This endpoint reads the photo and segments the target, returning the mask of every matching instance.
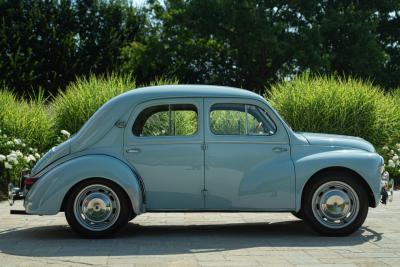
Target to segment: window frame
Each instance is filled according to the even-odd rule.
[[[226,136],[233,137],[231,136],[242,137],[254,137],[252,136],[268,137],[276,135],[277,131],[278,131],[278,127],[274,120],[268,114],[265,109],[260,107],[260,106],[253,104],[246,103],[224,102],[217,102],[215,103],[214,103],[209,106],[208,115],[208,125],[209,131],[212,135],[217,136]],[[213,131],[212,126],[211,113],[213,112],[212,108],[217,105],[240,105],[244,106],[245,118],[245,134],[218,134]],[[264,116],[264,119],[271,122],[274,126],[274,130],[273,134],[255,134],[249,133],[248,128],[249,128],[248,121],[248,106],[252,106],[259,110],[261,114],[261,116]]]
[[[184,102],[175,103],[174,101],[168,101],[165,103],[160,102],[158,103],[152,103],[143,107],[141,107],[140,111],[136,113],[136,116],[132,120],[130,134],[135,138],[145,139],[150,138],[150,139],[161,138],[189,138],[197,136],[199,134],[200,126],[200,118],[199,107],[194,103],[190,103],[190,101]],[[157,135],[153,136],[149,135],[144,136],[142,135],[135,135],[134,130],[135,123],[139,117],[146,109],[159,106],[165,106],[168,105],[168,127],[169,135]],[[171,120],[172,116],[171,107],[171,106],[175,105],[190,105],[194,107],[196,111],[192,110],[196,113],[196,130],[193,134],[189,135],[170,135],[171,131],[172,124]],[[146,123],[149,118],[153,115],[159,113],[157,112],[149,116],[144,123]],[[176,119],[174,116],[174,120]],[[189,111],[191,110],[186,110]]]

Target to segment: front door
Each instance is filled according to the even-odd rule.
[[[205,127],[205,187],[207,191],[206,202],[206,209],[215,210],[290,210],[294,208],[295,204],[294,192],[295,188],[295,176],[294,167],[290,155],[290,148],[288,134],[278,118],[268,105],[260,101],[229,99],[206,99],[204,105]]]
[[[204,186],[204,151],[202,145],[204,140],[203,127],[203,98],[182,98],[180,99],[166,99],[147,102],[139,106],[134,110],[125,132],[124,154],[127,159],[143,180],[145,188],[146,207],[148,211],[155,210],[195,210],[204,208],[204,199],[202,193]]]

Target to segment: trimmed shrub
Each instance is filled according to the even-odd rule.
[[[55,126],[58,132],[61,130],[66,130],[73,134],[77,132],[83,125],[95,112],[98,108],[113,97],[136,87],[135,81],[133,77],[129,75],[123,76],[119,76],[115,74],[97,77],[92,75],[88,78],[79,78],[68,86],[65,92],[60,92],[58,96],[55,98],[51,108],[55,117]]]
[[[314,132],[341,134],[361,137],[380,147],[400,140],[400,114],[396,105],[394,98],[386,96],[380,89],[375,87],[369,82],[363,82],[359,80],[351,78],[340,78],[329,76],[313,76],[305,74],[294,78],[291,82],[283,82],[272,86],[270,92],[267,97],[271,104],[295,131]]]
[[[45,104],[46,99],[43,98],[43,94],[33,97],[28,101],[19,99],[8,90],[5,88],[0,91],[0,129],[7,135],[24,139],[27,145],[38,148],[40,151],[44,151],[51,147],[55,141],[55,138],[53,125],[53,121]]]

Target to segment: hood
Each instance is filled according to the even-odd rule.
[[[71,139],[68,139],[68,140],[49,150],[35,165],[32,169],[31,171],[31,175],[35,175],[36,174],[42,170],[47,166],[56,160],[69,154],[70,154],[70,147]]]
[[[370,152],[375,152],[375,149],[373,145],[367,141],[361,138],[357,137],[340,135],[330,134],[305,133],[299,133],[304,136],[311,145],[328,146],[344,147],[364,150]]]

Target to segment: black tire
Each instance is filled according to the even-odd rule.
[[[65,215],[68,223],[72,229],[80,235],[86,238],[105,238],[110,237],[115,234],[125,226],[129,222],[130,218],[134,217],[129,200],[125,192],[119,186],[112,182],[105,179],[95,178],[86,180],[76,185],[72,190],[67,200],[65,210]],[[119,199],[119,214],[114,216],[114,222],[108,226],[104,226],[109,228],[102,230],[91,230],[84,226],[84,223],[80,222],[77,218],[77,216],[74,211],[75,201],[79,194],[89,186],[93,186],[96,185],[102,185],[107,187],[111,189],[116,197],[116,199],[111,198],[115,201]]]
[[[329,236],[344,236],[349,235],[357,231],[364,222],[368,213],[369,204],[367,190],[362,183],[359,182],[358,177],[344,171],[329,171],[327,172],[321,173],[314,177],[312,181],[304,190],[304,194],[302,202],[302,208],[304,219],[314,230],[322,235]],[[358,211],[354,211],[352,217],[346,222],[347,218],[343,219],[343,227],[338,223],[336,226],[330,227],[321,223],[320,221],[322,217],[318,216],[318,212],[323,213],[322,212],[318,205],[315,205],[313,212],[313,198],[316,191],[325,186],[329,182],[334,183],[339,182],[339,184],[350,187],[358,198]],[[323,195],[323,192],[319,194],[316,194],[316,198]],[[327,190],[334,190],[334,187],[331,187]],[[350,202],[355,208],[355,206],[352,200]],[[348,194],[343,188],[342,190]],[[334,204],[336,205],[336,200]],[[325,219],[321,221],[327,220]]]
[[[291,212],[292,215],[301,220],[304,220],[304,216],[301,210],[298,212]]]

